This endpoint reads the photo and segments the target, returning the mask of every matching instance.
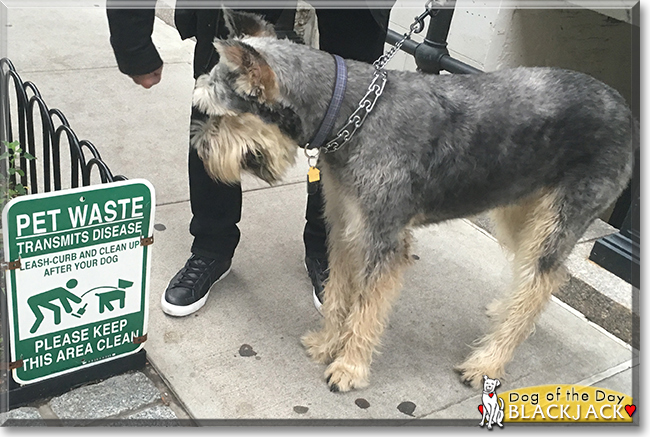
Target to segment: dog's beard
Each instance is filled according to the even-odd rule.
[[[281,132],[277,126],[265,123],[257,116],[247,113],[234,116],[227,115],[221,116],[210,116],[206,121],[194,121],[191,127],[191,143],[203,162],[207,172],[213,179],[229,184],[236,184],[241,182],[241,171],[246,170],[268,183],[272,184],[282,179],[286,171],[295,161],[297,146],[294,142]]]

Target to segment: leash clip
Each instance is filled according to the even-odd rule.
[[[308,160],[308,165],[311,167],[315,167],[320,153],[320,149],[318,148],[314,148],[310,149],[308,148],[309,144],[306,144],[304,149],[304,153]],[[313,151],[314,153],[313,155],[308,152]]]
[[[320,149],[316,148],[312,149],[308,149],[306,144],[304,151],[306,158],[307,156],[309,168],[308,173],[308,193],[311,192],[310,185],[313,183],[320,181],[320,170],[316,166],[320,152]],[[310,155],[309,151],[314,152]]]

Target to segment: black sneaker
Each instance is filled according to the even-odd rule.
[[[329,276],[329,268],[327,259],[305,257],[305,266],[313,286],[313,301],[316,308],[322,316],[322,308],[324,284],[327,280]]]
[[[192,254],[184,266],[172,279],[162,297],[161,302],[163,312],[172,316],[186,316],[197,311],[206,303],[209,293],[210,287],[229,273],[231,269],[231,259],[225,262]]]

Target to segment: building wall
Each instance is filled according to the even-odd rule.
[[[632,45],[632,24],[610,17],[629,18],[628,11],[617,10],[596,12],[588,9],[571,8],[563,9],[524,9],[500,8],[495,1],[458,0],[449,33],[448,46],[451,56],[482,70],[489,71],[518,66],[551,66],[571,69],[588,73],[615,88],[630,102],[632,91],[633,61]],[[415,17],[423,11],[424,3],[419,7],[413,7],[414,2],[409,0],[397,0],[391,15],[390,28],[401,33],[406,32]],[[389,64],[389,68],[415,70],[415,63],[411,56],[401,53]],[[414,35],[413,40],[421,41],[426,30],[419,35]]]

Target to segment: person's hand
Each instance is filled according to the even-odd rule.
[[[163,66],[161,65],[158,69],[153,72],[147,74],[134,76],[130,76],[135,83],[147,89],[148,89],[160,82],[162,73]]]

